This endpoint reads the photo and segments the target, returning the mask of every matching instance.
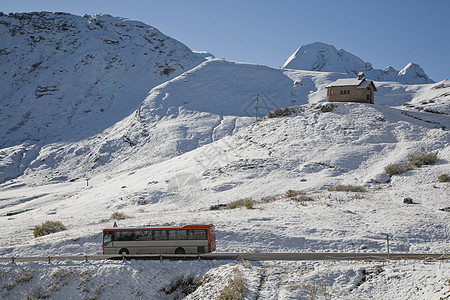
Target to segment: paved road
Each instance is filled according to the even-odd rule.
[[[342,260],[363,261],[407,260],[427,260],[446,261],[450,260],[450,254],[423,254],[401,253],[392,253],[389,255],[386,253],[207,253],[209,254],[191,255],[162,254],[144,255],[129,255],[125,257],[110,255],[99,255],[57,256],[11,257],[0,257],[0,262],[24,262],[35,261],[48,262],[66,260],[78,261],[101,260],[113,259],[116,260],[128,259],[151,260],[233,260],[237,259],[263,261],[275,260],[294,261],[318,261],[329,260],[338,261]]]

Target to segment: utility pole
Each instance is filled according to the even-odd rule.
[[[258,92],[255,98],[255,102],[256,116],[256,122],[258,119],[258,105],[260,100],[259,97],[261,96]]]

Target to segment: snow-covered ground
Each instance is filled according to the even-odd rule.
[[[101,230],[112,225],[111,215],[115,210],[124,213],[130,218],[118,222],[120,226],[171,224],[214,223],[217,230],[217,252],[259,251],[386,252],[386,233],[390,236],[391,252],[447,253],[449,248],[449,232],[448,211],[450,191],[448,183],[437,183],[437,177],[449,170],[449,144],[448,131],[441,128],[450,126],[446,116],[420,112],[409,112],[383,106],[359,104],[333,104],[332,112],[322,112],[322,104],[310,104],[292,108],[292,115],[262,120],[229,136],[163,162],[129,172],[106,173],[92,177],[88,186],[84,180],[35,186],[28,186],[26,180],[16,179],[2,185],[0,255],[5,256],[101,254]],[[415,272],[416,262],[393,268],[365,284],[358,284],[366,267],[359,264],[335,264],[332,271],[324,270],[309,283],[304,283],[302,271],[295,273],[298,281],[264,274],[266,267],[256,268],[251,276],[268,276],[267,285],[259,288],[261,299],[297,297],[310,293],[309,289],[325,289],[337,298],[379,297],[414,295],[417,299],[429,299],[430,295],[444,295],[449,274],[446,270],[433,281],[428,274],[436,275],[437,263],[428,265]],[[383,170],[388,163],[402,161],[411,150],[436,151],[440,160],[437,164],[416,169],[389,179]],[[69,228],[65,231],[35,239],[32,235],[33,227],[47,220],[60,220]],[[211,205],[229,202],[251,196],[256,202],[254,209],[210,210]],[[340,183],[366,186],[367,192],[332,192],[325,189]],[[289,189],[303,191],[305,197],[297,201],[284,197]],[[398,278],[417,277],[417,283],[404,286]],[[414,204],[403,204],[405,197],[412,197]],[[288,262],[284,268],[304,268]],[[397,294],[387,287],[387,283],[399,289]],[[249,286],[249,295],[255,295],[255,283],[252,291]],[[212,267],[208,267],[197,273],[201,275]],[[158,287],[166,280],[158,277],[161,282],[153,286]]]
[[[49,40],[56,41],[55,32],[47,31],[34,50],[43,53],[53,46],[52,62],[45,60],[26,72],[33,56],[5,54],[0,57],[2,71],[11,76],[0,99],[0,256],[101,254],[101,230],[112,225],[111,213],[120,212],[129,217],[118,222],[120,226],[171,224],[214,223],[217,231],[217,252],[338,252],[386,252],[386,234],[389,234],[391,252],[448,253],[450,248],[449,206],[450,186],[436,178],[450,172],[450,82],[408,85],[396,82],[376,82],[375,105],[351,103],[325,103],[325,86],[337,79],[351,76],[343,73],[282,69],[229,61],[195,53],[151,27],[138,22],[106,16],[78,17],[45,13],[44,17],[63,27],[72,24],[62,37],[76,39],[76,33],[89,38],[95,50],[85,48],[90,44],[65,45],[49,44]],[[24,297],[79,298],[176,298],[180,293],[167,295],[159,290],[181,275],[201,276],[205,281],[190,297],[194,299],[206,299],[221,293],[230,278],[239,274],[246,278],[246,299],[308,299],[324,297],[339,299],[434,299],[449,297],[449,262],[330,263],[302,262],[137,262],[132,262],[44,263],[5,264],[0,266],[1,297],[19,299]],[[384,169],[388,164],[402,162],[413,151],[437,153],[439,161],[389,178]],[[39,18],[30,20],[20,16],[8,19],[11,49],[20,49],[29,43],[31,27],[20,27],[21,17],[37,26]],[[78,78],[85,73],[74,67],[79,61],[64,61],[64,48],[84,57],[96,53],[91,62],[79,67],[106,75],[96,84],[88,78]],[[34,227],[47,220],[61,221],[68,230],[37,238],[32,237]],[[253,209],[211,210],[211,206],[228,203],[243,198],[252,198],[255,202]],[[57,76],[68,88],[48,89],[50,75],[63,65],[72,66]],[[338,184],[364,186],[366,192],[340,192],[326,190]],[[171,56],[174,70],[167,75],[158,67]],[[111,53],[116,53],[128,63],[114,63],[106,69]],[[144,57],[149,44],[159,49],[149,62]],[[127,68],[134,58],[142,65],[135,72]],[[272,118],[263,116],[279,108],[280,116]],[[286,196],[288,190],[298,191],[295,199]],[[21,80],[13,80],[16,71],[23,75]],[[138,89],[128,85],[136,77]],[[414,204],[404,204],[404,198],[412,198]],[[16,40],[11,33],[22,31]],[[7,64],[17,63],[17,70]],[[83,90],[81,98],[74,92]],[[123,84],[116,85],[119,76]],[[136,37],[127,42],[128,35]]]
[[[64,299],[178,299],[194,289],[196,284],[202,284],[184,299],[219,299],[224,290],[229,290],[229,282],[238,276],[245,281],[244,299],[443,299],[450,297],[449,271],[450,267],[449,262],[428,262],[418,261],[396,262],[263,262],[192,261],[109,261],[99,262],[22,263],[14,265],[0,265],[0,282],[2,286],[1,297],[7,299]]]

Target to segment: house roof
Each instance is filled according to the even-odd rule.
[[[367,80],[363,78],[364,79],[352,78],[342,78],[344,79],[339,79],[327,86],[325,87],[329,87],[352,86],[356,86],[356,88],[360,89],[364,89],[368,87],[372,82],[373,85],[373,81]],[[374,84],[374,89],[376,90],[375,86]]]
[[[364,80],[362,79],[360,80],[356,78],[346,78],[342,79],[339,79],[329,85],[328,87],[341,86],[359,86]]]

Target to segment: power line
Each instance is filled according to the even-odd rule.
[[[409,50],[403,50],[396,54],[388,56],[379,60],[383,61],[390,60],[387,65],[391,65],[407,59],[411,60],[412,58],[426,54],[446,47],[450,47],[450,35],[442,38],[425,43],[417,47],[413,48]],[[402,58],[401,59],[396,58]]]

